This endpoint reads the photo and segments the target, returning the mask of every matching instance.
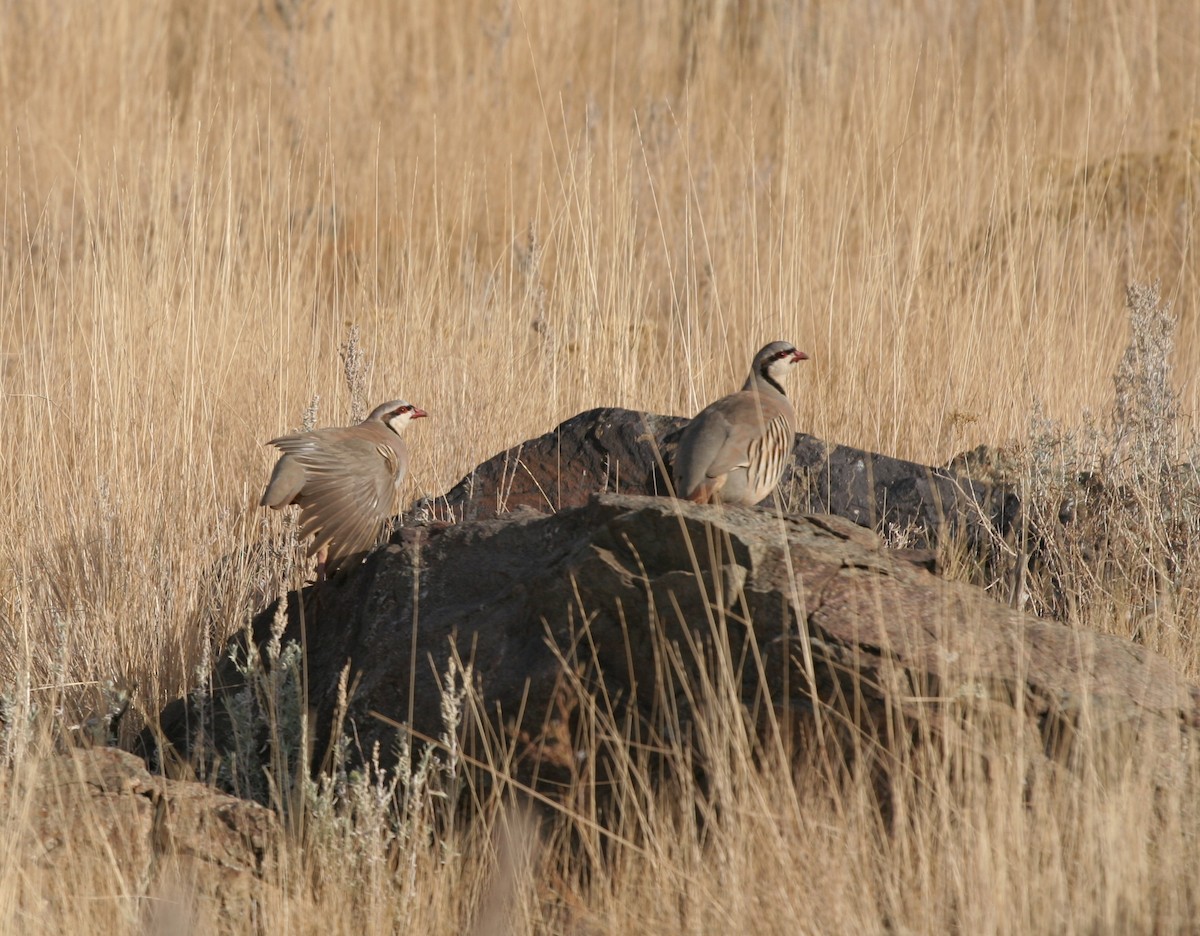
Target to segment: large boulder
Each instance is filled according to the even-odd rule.
[[[414,504],[415,511],[425,517],[456,522],[492,517],[523,507],[545,512],[583,506],[594,493],[615,493],[664,496],[670,492],[668,481],[678,439],[688,419],[613,408],[601,408],[578,414],[542,436],[521,443],[485,460],[444,495]],[[793,459],[769,507],[777,500],[785,513],[833,514],[874,530],[894,531],[912,545],[929,547],[948,531],[961,538],[982,557],[988,555],[996,537],[1011,537],[1020,519],[1020,501],[1009,487],[978,479],[981,473],[928,466],[847,446],[830,444],[802,432],[796,436]]]
[[[484,519],[406,526],[359,567],[289,597],[285,618],[270,607],[253,622],[253,640],[303,641],[315,738],[326,739],[334,722],[351,726],[359,750],[392,749],[398,722],[436,739],[443,731],[441,683],[454,657],[472,666],[480,701],[468,719],[467,752],[486,760],[480,733],[503,736],[518,778],[557,796],[594,753],[585,731],[588,710],[605,709],[617,725],[645,726],[650,732],[678,731],[692,720],[691,701],[708,665],[733,667],[738,693],[749,711],[787,713],[805,723],[824,710],[884,738],[906,723],[936,733],[980,714],[1026,725],[1039,757],[1069,757],[1078,730],[1110,743],[1122,761],[1135,750],[1161,759],[1166,772],[1187,731],[1200,722],[1200,694],[1159,655],[1127,641],[1025,616],[989,599],[980,589],[939,578],[926,558],[889,550],[872,532],[835,516],[780,516],[766,509],[699,506],[660,497],[600,494],[549,515],[526,509]],[[161,736],[186,760],[228,754],[237,747],[225,711],[244,688],[243,672],[226,657],[213,675],[211,709],[199,713],[195,696],[172,704],[161,717]],[[339,684],[354,687],[347,709],[341,709]],[[205,725],[206,751],[194,745],[196,725]]]

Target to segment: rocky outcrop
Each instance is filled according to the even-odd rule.
[[[790,713],[803,731],[816,707],[883,738],[908,724],[928,734],[1002,711],[1043,757],[1071,756],[1073,737],[1084,725],[1123,761],[1135,749],[1168,765],[1184,734],[1200,722],[1200,694],[1155,653],[1127,641],[1021,615],[991,600],[979,589],[939,578],[927,558],[888,550],[869,530],[833,516],[778,516],[768,509],[697,506],[665,498],[603,494],[571,508],[561,493],[553,515],[527,509],[467,522],[407,526],[357,569],[289,597],[283,642],[305,639],[310,709],[316,715],[315,738],[327,739],[335,719],[352,726],[359,750],[391,750],[396,723],[408,723],[422,736],[442,733],[440,682],[453,656],[472,666],[479,700],[467,717],[465,748],[483,760],[481,737],[502,735],[519,779],[558,796],[596,753],[586,734],[587,713],[599,707],[612,721],[658,737],[689,724],[695,688],[714,659],[731,670],[746,711]],[[161,716],[162,735],[185,759],[210,755],[195,748],[192,727],[208,723],[217,754],[234,749],[223,702],[242,691],[244,679],[226,655],[213,678],[215,698],[208,714],[196,712],[194,699],[178,701]],[[625,421],[613,433],[594,431],[585,463],[593,471],[598,452],[632,444]],[[273,607],[254,621],[253,639],[262,644],[271,638]],[[347,711],[338,710],[341,678],[354,688]],[[838,497],[879,489],[842,485]],[[914,482],[912,503],[927,503]]]
[[[686,419],[605,407],[581,413],[538,438],[521,443],[484,461],[445,494],[414,504],[415,512],[425,517],[458,522],[492,517],[524,506],[544,513],[584,505],[594,493],[612,493],[664,496],[670,492],[669,479],[677,441]],[[828,444],[813,436],[798,433],[791,463],[775,497],[785,513],[834,514],[871,529],[901,533],[913,545],[929,547],[943,534],[951,531],[983,555],[996,537],[1012,536],[1020,517],[1020,502],[1009,487],[974,480],[968,472],[937,468],[845,446]]]
[[[47,759],[30,779],[28,820],[13,825],[23,839],[14,852],[26,857],[28,876],[44,875],[77,888],[98,866],[96,855],[109,857],[98,865],[122,881],[125,892],[159,899],[148,900],[147,931],[160,931],[156,912],[186,900],[186,919],[242,919],[247,907],[263,897],[274,871],[281,830],[274,812],[260,805],[217,792],[201,784],[151,776],[141,758],[110,748],[79,749]],[[45,901],[77,899],[77,895],[50,884],[37,888]]]

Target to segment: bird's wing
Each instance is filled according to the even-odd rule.
[[[777,437],[781,430],[791,434],[790,412],[785,412],[786,404],[753,391],[742,391],[720,399],[700,413],[694,422],[699,422],[693,444],[693,459],[698,469],[702,467],[706,477],[715,478],[739,468],[748,468],[763,449],[763,437]]]
[[[282,454],[276,463],[268,483],[260,500],[260,506],[281,508],[293,503],[304,487],[305,477],[304,469],[287,454]]]
[[[716,454],[721,451],[727,441],[732,427],[720,412],[708,407],[691,420],[682,431],[674,459],[673,476],[677,497],[691,497],[709,478],[709,469]]]
[[[303,491],[297,500],[301,505],[301,536],[314,535],[310,555],[329,545],[329,562],[335,569],[339,559],[368,550],[375,545],[385,524],[395,514],[397,485],[407,466],[407,454],[401,440],[382,438],[341,430],[285,437],[272,442],[304,469],[306,479]]]

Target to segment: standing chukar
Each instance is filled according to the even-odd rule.
[[[719,399],[704,409],[684,428],[679,440],[672,473],[677,496],[699,503],[721,502],[725,504],[748,506],[759,503],[773,491],[782,476],[793,446],[795,414],[779,381],[796,363],[809,357],[786,341],[771,342],[757,353],[742,390]]]
[[[300,507],[301,538],[315,534],[308,555],[326,552],[329,572],[334,572],[346,558],[366,552],[377,544],[388,520],[398,513],[400,488],[408,466],[408,452],[401,435],[411,420],[427,416],[425,411],[401,399],[379,405],[363,422],[347,428],[329,428],[278,437],[267,442],[282,451],[259,505],[279,509],[295,503]],[[318,558],[319,573],[323,571],[323,557]]]

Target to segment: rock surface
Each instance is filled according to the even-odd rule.
[[[752,711],[812,712],[814,696],[868,730],[906,718],[937,731],[984,711],[1018,713],[1038,751],[1057,757],[1071,752],[1071,739],[1082,724],[1098,730],[1124,759],[1132,744],[1169,764],[1186,731],[1200,723],[1200,691],[1180,678],[1165,659],[1131,642],[1024,616],[998,604],[976,588],[943,580],[923,562],[884,547],[874,533],[832,516],[777,516],[767,509],[696,506],[669,499],[606,494],[569,508],[562,488],[554,515],[525,510],[469,522],[407,526],[362,565],[290,599],[284,641],[306,638],[309,705],[316,716],[317,762],[337,711],[339,678],[348,663],[354,692],[346,716],[361,751],[392,750],[395,729],[374,712],[436,738],[443,731],[439,687],[453,654],[472,665],[482,701],[467,732],[467,753],[486,760],[479,737],[499,733],[513,751],[516,776],[557,796],[595,753],[581,731],[581,713],[594,705],[611,708],[616,721],[662,732],[662,712],[672,710],[676,728],[689,722],[688,695],[714,647],[736,668],[742,702]],[[241,691],[242,675],[224,658],[214,677],[213,741],[222,754],[233,746],[220,701]],[[185,757],[196,756],[189,727],[202,721],[191,700],[180,700],[162,713],[162,734]],[[629,442],[628,422],[594,432],[587,464]],[[269,640],[274,608],[254,621],[254,640]]]
[[[544,435],[519,444],[484,461],[444,495],[418,503],[426,517],[459,522],[490,517],[522,507],[547,512],[584,505],[596,492],[666,496],[677,440],[687,419],[606,407],[578,414]],[[982,547],[995,535],[1009,536],[1020,519],[1019,499],[1005,486],[973,480],[967,472],[929,466],[845,446],[830,445],[811,435],[797,434],[792,460],[775,496],[785,513],[833,514],[869,528],[905,534],[913,546],[929,547],[948,529],[963,536],[970,547]]]
[[[96,884],[91,894],[111,891],[114,880],[121,882],[122,896],[142,895],[151,911],[173,904],[175,892],[188,903],[187,916],[190,920],[219,917],[228,912],[240,917],[271,886],[263,880],[273,873],[280,831],[275,813],[260,805],[217,792],[201,784],[151,776],[140,757],[110,748],[79,749],[53,757],[40,766],[28,792],[30,821],[16,824],[26,838],[14,852],[26,857],[28,875],[44,874],[63,885],[37,888],[42,900],[77,899],[74,891],[98,865],[95,855],[107,855],[109,880]],[[156,919],[147,919],[152,931]]]

